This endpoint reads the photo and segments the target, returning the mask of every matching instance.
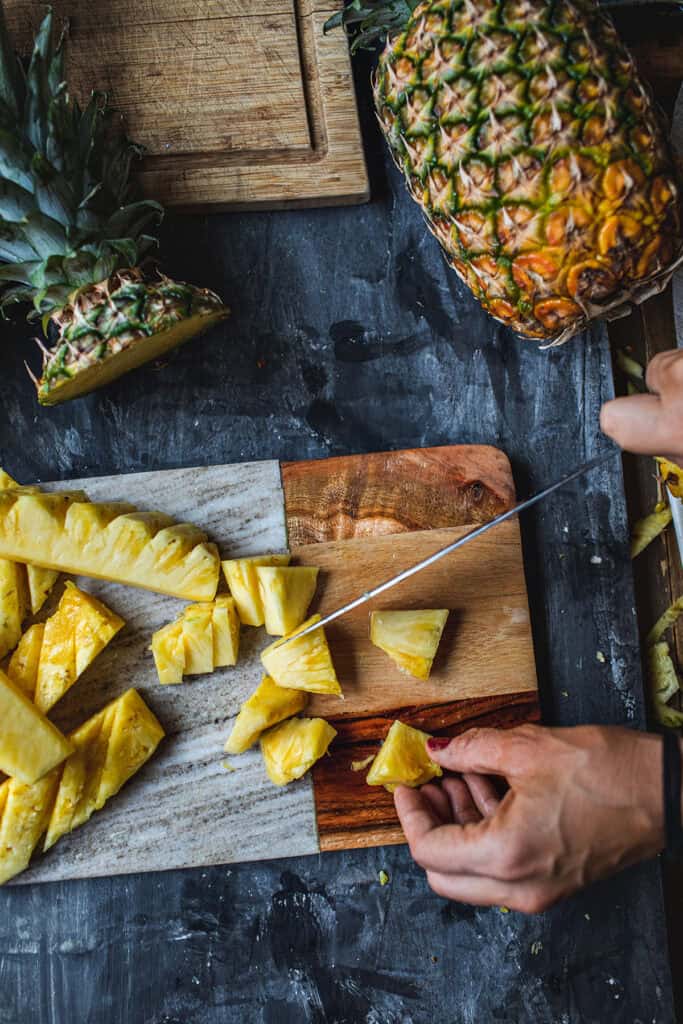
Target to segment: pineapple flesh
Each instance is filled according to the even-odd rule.
[[[311,719],[291,718],[266,732],[261,738],[260,744],[266,770],[270,779],[275,785],[283,786],[294,780],[301,778],[327,751],[331,742],[337,734],[336,730],[324,720],[319,718]]]
[[[393,792],[399,784],[413,788],[418,787],[443,774],[441,767],[429,758],[426,748],[426,743],[430,736],[426,733],[396,720],[392,725],[378,753],[374,759],[366,780],[369,785],[376,786],[383,785],[389,792]]]
[[[264,610],[265,628],[268,635],[283,636],[294,631],[305,619],[317,585],[318,569],[314,567],[261,566],[256,569],[260,598]]]
[[[428,680],[432,665],[449,612],[444,609],[421,609],[408,611],[377,611],[370,614],[370,639],[373,644],[384,651],[396,664],[400,670],[416,678]]]
[[[255,626],[263,626],[265,621],[265,612],[261,598],[257,573],[258,568],[264,566],[288,566],[291,558],[288,554],[269,555],[255,556],[223,561],[222,566],[223,573],[231,594],[235,601],[240,620],[244,625]]]
[[[221,595],[213,602],[212,611],[213,639],[213,661],[216,668],[234,666],[238,660],[240,636],[240,622],[234,598]]]
[[[240,634],[240,622],[233,597],[221,594],[214,602],[195,604],[187,607],[180,618],[163,627],[153,635],[151,647],[159,680],[163,685],[183,683],[183,675],[209,674],[217,668],[235,665],[238,658]]]
[[[29,785],[35,783],[63,761],[73,750],[72,744],[41,712],[18,685],[13,682],[4,672],[0,671],[0,771]]]
[[[679,187],[661,116],[607,13],[590,0],[439,0],[406,4],[404,0],[367,0],[361,5],[351,4],[329,21],[359,30],[354,47],[382,34],[388,37],[372,82],[377,115],[393,156],[451,266],[493,317],[527,337],[560,344],[597,317],[617,315],[665,287],[683,251]]]
[[[235,755],[243,753],[255,743],[264,731],[304,709],[309,698],[304,691],[285,688],[277,685],[267,676],[263,676],[261,683],[247,701],[242,704],[224,749],[226,753]]]
[[[296,639],[296,633],[319,621],[321,615],[315,615],[301,625],[300,629],[293,634],[294,639],[285,644],[280,639],[268,647],[261,653],[261,661],[267,673],[278,686],[306,691],[314,693],[343,695],[335,670],[323,628],[317,629],[300,638]]]
[[[188,524],[169,524],[169,518],[158,513],[146,514],[126,511],[132,507],[111,503],[90,503],[79,493],[28,494],[25,489],[0,490],[0,558],[37,564],[52,569],[119,582],[190,600],[213,600],[217,588],[220,563],[216,546],[208,542],[203,532]]]
[[[7,675],[30,699],[34,701],[38,677],[38,672],[45,628],[44,623],[39,623],[32,626],[24,633],[9,662],[7,669]]]
[[[177,684],[182,683],[185,666],[185,651],[183,635],[183,624],[182,619],[169,623],[153,634],[151,648],[159,681],[162,685]]]

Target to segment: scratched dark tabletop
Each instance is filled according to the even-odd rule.
[[[552,480],[596,452],[600,444],[597,413],[613,389],[606,332],[601,328],[552,352],[518,340],[482,313],[446,265],[387,158],[370,113],[363,69],[358,80],[373,192],[371,204],[357,208],[184,218],[169,216],[163,231],[164,266],[171,274],[216,288],[235,309],[231,321],[174,354],[163,368],[148,367],[87,398],[52,411],[38,410],[23,368],[29,334],[26,324],[3,325],[0,389],[0,463],[22,482],[254,459],[303,459],[343,453],[462,442],[499,444],[510,456],[520,494]],[[264,863],[0,890],[0,1024],[517,1024],[670,1024],[674,1020],[659,865],[648,863],[592,888],[549,912],[533,917],[448,903],[434,895],[402,846]],[[622,723],[642,728],[644,711],[621,467],[618,460],[524,518],[523,535],[544,720],[549,723]],[[378,870],[387,870],[391,884],[379,885]]]

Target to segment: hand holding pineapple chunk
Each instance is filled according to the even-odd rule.
[[[389,792],[393,792],[399,784],[414,788],[418,787],[443,774],[442,768],[429,758],[425,744],[430,738],[429,734],[396,720],[392,725],[374,761],[366,778],[367,783],[374,786],[383,785]]]
[[[331,742],[337,734],[335,729],[321,718],[305,719],[292,718],[269,730],[261,737],[261,748],[267,773],[272,782],[279,786],[283,786],[296,779],[300,778],[326,753]]]
[[[181,684],[185,675],[212,673],[216,668],[236,665],[239,650],[240,622],[233,597],[220,595],[214,602],[191,605],[187,607],[180,618],[159,630],[153,635],[151,647],[160,684]]]
[[[449,611],[444,609],[423,609],[412,611],[379,611],[371,613],[370,638],[374,645],[385,651],[397,665],[401,671],[423,680],[428,679]]]
[[[291,636],[295,637],[285,644],[281,639],[265,649],[260,658],[266,671],[278,686],[308,691],[313,693],[342,695],[323,628],[310,632],[298,640],[295,635],[321,619],[320,615],[314,615]]]
[[[233,726],[231,733],[225,745],[225,752],[236,755],[244,752],[254,744],[265,730],[303,710],[308,700],[307,694],[303,691],[285,688],[277,685],[265,674],[262,681],[255,691],[242,706]]]

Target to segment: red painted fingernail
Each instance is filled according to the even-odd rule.
[[[428,748],[432,750],[440,750],[446,748],[450,743],[450,738],[440,738],[430,738],[427,743]]]

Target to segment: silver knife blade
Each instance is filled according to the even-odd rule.
[[[416,574],[502,523],[510,519],[539,502],[557,490],[612,458],[621,454],[621,450],[615,447],[608,450],[586,462],[557,481],[526,499],[516,504],[511,508],[488,522],[474,528],[450,544],[440,549],[414,565],[390,578],[325,616],[319,621],[279,642],[276,646],[281,646],[325,626],[338,618],[364,604]]]
[[[683,267],[679,267],[674,274],[672,284],[672,289],[674,316],[677,346],[683,349]],[[672,126],[672,144],[675,152],[679,159],[683,161],[683,85],[681,85],[675,105]],[[667,486],[667,495],[672,513],[672,517],[681,564],[683,565],[683,500],[674,496]]]

